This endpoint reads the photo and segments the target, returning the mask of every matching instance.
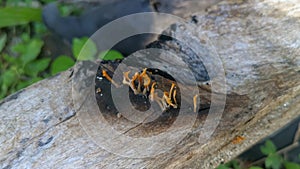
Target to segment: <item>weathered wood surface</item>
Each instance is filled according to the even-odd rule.
[[[200,51],[204,48],[211,50],[211,45],[201,38],[204,32],[220,57],[225,70],[227,83],[228,95],[224,112],[219,125],[211,138],[203,144],[198,142],[199,129],[194,129],[173,149],[164,154],[151,158],[127,158],[113,154],[100,148],[89,136],[80,124],[79,119],[84,118],[84,113],[92,115],[94,106],[90,106],[91,110],[77,107],[78,103],[73,100],[79,90],[70,83],[82,79],[81,75],[88,75],[89,71],[79,75],[72,69],[52,78],[47,79],[5,99],[0,105],[0,114],[1,118],[0,127],[0,168],[7,168],[214,168],[221,162],[230,160],[259,140],[283,126],[300,114],[300,18],[300,5],[298,0],[288,0],[274,2],[270,0],[258,1],[236,1],[222,2],[209,9],[205,15],[197,15],[198,24],[191,21],[184,24],[173,25],[167,32],[184,42],[188,42],[194,48]],[[186,56],[177,43],[160,41],[162,48],[177,52],[178,59]],[[232,140],[237,136],[242,136],[246,139],[238,144],[233,144]],[[209,68],[210,62],[209,58],[202,58]],[[92,97],[82,101],[88,103]],[[129,147],[135,143],[128,143]],[[122,149],[127,150],[124,146]]]

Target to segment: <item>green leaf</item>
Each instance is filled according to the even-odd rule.
[[[2,86],[8,87],[14,83],[16,79],[17,74],[16,73],[14,70],[10,69],[6,71],[5,71],[1,77]]]
[[[238,161],[236,160],[232,160],[232,165],[234,169],[241,169]]]
[[[0,36],[0,54],[1,52],[5,46],[7,38],[7,36],[8,35],[4,34]]]
[[[226,166],[223,164],[219,165],[216,169],[230,169],[230,168]]]
[[[22,66],[24,66],[30,62],[36,59],[40,52],[44,42],[39,39],[31,39],[28,43],[28,44],[21,43],[16,45],[12,48],[13,50],[14,51],[19,53],[20,55],[20,59],[22,63]]]
[[[0,102],[1,100],[2,99],[6,96],[7,91],[0,90]]]
[[[34,22],[33,24],[35,33],[40,36],[42,36],[48,31],[46,25],[41,22]]]
[[[276,154],[271,154],[273,155],[269,155],[266,159],[265,162],[265,166],[268,168],[276,169],[280,169],[282,161],[282,160],[281,156],[280,156]]]
[[[78,16],[82,13],[83,9],[78,7],[79,6],[68,4],[59,4],[58,7],[61,16],[67,16],[71,15],[74,16]]]
[[[257,166],[253,166],[248,169],[264,169],[262,168]]]
[[[47,4],[51,2],[55,2],[57,0],[39,0],[45,4]]]
[[[18,81],[17,73],[12,69],[10,69],[6,71],[1,75],[0,76],[0,81],[1,89],[0,87],[1,94],[0,92],[0,97],[3,98],[8,95],[14,90],[13,88],[10,92],[9,90],[13,84],[17,83]]]
[[[6,61],[8,63],[12,64],[16,64],[17,60],[16,58],[9,55],[5,53],[5,54],[2,55],[2,56],[5,62]]]
[[[26,24],[32,21],[42,21],[41,13],[41,9],[37,8],[25,7],[6,7],[4,8],[0,8],[0,28],[5,27],[18,25],[22,24]]]
[[[296,163],[290,162],[284,162],[284,165],[286,169],[300,169],[300,165]]]
[[[112,61],[118,59],[122,59],[124,58],[122,54],[119,52],[115,50],[108,50],[110,51],[105,51],[100,53],[99,56],[100,59],[103,60],[108,61],[108,60]]]
[[[19,43],[13,46],[11,47],[13,48],[11,48],[13,52],[19,53],[23,54],[21,53],[25,53],[26,49],[26,47],[21,43]]]
[[[74,38],[73,41],[72,49],[74,57],[78,60],[93,60],[95,56],[97,53],[97,49],[96,45],[93,41],[86,37],[80,39],[78,38]]]
[[[276,153],[276,147],[271,140],[267,140],[265,143],[265,145],[261,146],[260,149],[263,154],[268,155]]]
[[[23,33],[21,36],[21,38],[24,43],[28,43],[30,40],[31,39],[28,33]]]
[[[62,55],[55,59],[51,65],[51,74],[54,75],[62,71],[64,71],[73,66],[75,63],[70,57]]]
[[[33,77],[37,77],[38,73],[42,72],[43,71],[48,67],[51,60],[50,58],[46,58],[42,59],[36,60],[25,65],[24,70],[25,74],[30,76]]]
[[[58,6],[61,16],[68,16],[72,13],[73,7],[71,6],[63,5],[61,4]]]

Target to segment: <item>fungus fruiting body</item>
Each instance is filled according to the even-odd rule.
[[[245,137],[239,135],[235,137],[232,141],[233,144],[238,144],[242,143],[245,139]]]
[[[118,88],[119,86],[120,88],[119,84],[118,84],[107,74],[106,70],[102,70],[102,76],[104,77],[109,81],[116,87]]]
[[[175,109],[179,108],[177,97],[178,92],[176,83],[171,80],[164,82],[165,81],[154,77],[154,75],[146,68],[139,72],[135,72],[130,79],[130,75],[131,71],[123,72],[123,77],[122,84],[129,87],[133,92],[136,95],[143,95],[147,97],[151,102],[156,102],[160,107],[162,111],[164,111],[170,108],[174,108]],[[117,83],[109,76],[105,70],[102,70],[102,76],[108,80],[110,82],[117,88],[121,87],[122,86]],[[199,95],[198,94],[193,97],[193,100],[194,112],[197,112],[198,99]],[[158,86],[164,86],[161,97],[158,92],[158,90]],[[171,83],[165,86],[161,83]]]

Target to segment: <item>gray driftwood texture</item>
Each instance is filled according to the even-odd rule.
[[[84,118],[84,113],[88,111],[93,112],[94,105],[86,109],[77,106],[73,99],[79,97],[80,86],[72,86],[72,82],[81,80],[88,76],[93,76],[87,71],[80,75],[72,69],[33,85],[5,99],[0,105],[0,168],[212,168],[235,157],[259,140],[280,128],[300,114],[300,5],[298,0],[273,1],[269,0],[251,0],[247,1],[237,0],[223,2],[211,7],[204,15],[196,13],[193,21],[189,20],[184,24],[174,24],[165,32],[189,44],[196,52],[215,51],[218,55],[225,70],[227,85],[227,97],[226,106],[221,120],[212,137],[205,144],[198,141],[199,131],[196,129],[190,132],[174,149],[153,158],[145,158],[139,159],[122,157],[106,151],[96,144],[93,141],[80,125],[79,118]],[[193,56],[182,44],[172,41],[161,41],[157,42],[163,49],[168,49],[179,54],[173,58],[174,62]],[[209,54],[200,57],[209,68],[214,66]],[[239,135],[246,139],[238,143],[234,141]],[[197,67],[192,66],[192,70],[197,74]],[[91,97],[81,102],[88,102],[93,96],[92,92]],[[148,62],[141,59],[140,62]],[[80,71],[82,63],[78,67]],[[91,63],[91,69],[95,68]],[[94,86],[87,83],[86,86]],[[168,143],[162,142],[162,146]],[[149,148],[145,146],[145,151]]]

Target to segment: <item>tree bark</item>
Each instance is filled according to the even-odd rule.
[[[168,68],[178,61],[187,63],[195,78],[185,75],[184,65],[179,73],[180,64],[176,64],[176,69],[167,69],[169,73],[185,79],[182,83],[186,82],[190,85],[198,85],[201,92],[212,90],[218,97],[224,90],[214,91],[202,82],[208,82],[205,71],[196,64],[203,64],[210,74],[209,79],[213,85],[223,85],[218,82],[220,64],[224,69],[226,80],[226,103],[223,113],[219,117],[213,112],[200,111],[193,126],[189,128],[187,123],[196,115],[189,109],[184,110],[181,122],[170,131],[166,141],[161,141],[158,147],[162,149],[171,144],[175,146],[161,154],[145,158],[130,158],[119,155],[131,153],[129,147],[137,146],[139,150],[151,151],[148,146],[129,141],[125,147],[116,147],[118,154],[102,149],[111,142],[99,142],[93,138],[99,137],[101,139],[106,138],[111,141],[107,132],[102,138],[94,131],[89,131],[90,127],[102,130],[105,125],[97,112],[98,106],[95,102],[94,82],[88,80],[94,78],[98,64],[90,62],[80,62],[76,67],[58,75],[35,84],[3,100],[0,104],[0,113],[1,119],[0,126],[0,164],[1,168],[214,168],[222,162],[229,161],[258,141],[282,127],[300,115],[300,19],[300,3],[296,0],[275,1],[269,0],[257,0],[243,1],[223,1],[208,9],[205,15],[199,14],[184,23],[176,23],[172,25],[165,31],[165,35],[171,35],[178,40],[169,40],[159,39],[151,45],[174,53],[172,61],[165,55],[160,55],[159,66],[164,65]],[[140,130],[131,130],[135,126],[131,122],[114,118],[113,127],[130,137],[136,135],[142,138],[145,131],[142,127]],[[139,64],[157,66],[155,60],[150,62],[144,58],[145,53],[140,53],[136,55]],[[169,142],[176,139],[181,132],[188,134],[177,143]],[[203,134],[208,129],[213,129],[213,134],[208,138]],[[210,116],[221,119],[205,122]],[[156,125],[158,132],[167,132]],[[216,121],[219,125],[214,129]],[[216,105],[220,104],[217,97]],[[216,65],[215,58],[219,59]],[[91,126],[98,123],[100,126]]]

